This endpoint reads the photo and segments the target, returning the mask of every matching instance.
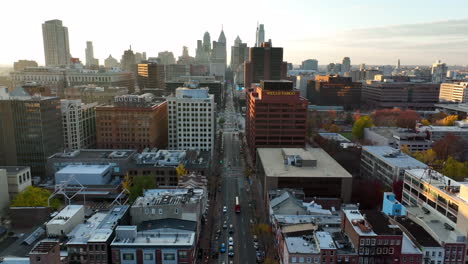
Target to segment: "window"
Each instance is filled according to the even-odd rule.
[[[394,253],[394,249],[393,248],[389,248],[389,254],[393,254]]]
[[[360,245],[364,245],[365,244],[365,240],[363,239],[360,240]]]
[[[39,262],[41,261],[41,257],[40,256],[36,256],[36,261]]]
[[[153,260],[154,257],[152,253],[145,253],[144,255],[144,259],[145,261],[148,260]]]
[[[175,254],[173,253],[165,253],[163,257],[163,260],[175,260]]]
[[[296,263],[297,262],[297,258],[296,257],[292,257],[291,260],[292,263]]]
[[[377,254],[381,254],[382,252],[382,248],[377,248]]]
[[[388,248],[384,247],[386,248],[383,248],[383,254],[387,254]]]
[[[375,246],[376,242],[376,239],[372,239],[371,241],[371,245],[374,246]]]
[[[160,208],[159,207],[158,212],[161,216],[163,214],[163,210],[164,209]]]
[[[304,263],[304,257],[299,257],[299,263]]]
[[[370,239],[368,239],[370,238],[366,239],[366,245],[370,245]]]
[[[178,214],[179,211],[178,208],[175,208],[174,213],[177,214]]]
[[[125,260],[134,260],[135,258],[133,253],[124,253],[122,259]]]
[[[184,259],[188,258],[188,252],[186,251],[178,251],[178,258]]]
[[[312,261],[311,257],[307,257],[306,261],[307,263],[311,263]]]

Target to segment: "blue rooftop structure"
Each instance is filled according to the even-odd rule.
[[[396,197],[394,193],[390,192],[384,192],[382,208],[382,212],[390,216],[405,216],[406,214],[406,210],[405,206],[400,203],[400,202],[396,200]]]

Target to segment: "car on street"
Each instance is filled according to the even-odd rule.
[[[227,213],[227,206],[223,206],[223,213]]]
[[[227,229],[228,225],[227,226],[227,221],[224,221],[223,225],[223,229]]]
[[[229,246],[228,253],[229,257],[233,257],[234,255],[234,250],[233,246]]]
[[[233,238],[231,237],[229,237],[228,241],[228,245],[231,246],[235,245],[234,244]]]
[[[259,246],[258,242],[255,242],[254,240],[254,247],[256,250],[260,247]]]
[[[234,232],[234,227],[231,223],[229,226],[229,234],[233,234]]]
[[[221,243],[220,247],[220,251],[221,253],[225,253],[226,252],[226,248],[225,243]]]
[[[253,241],[256,242],[258,242],[258,238],[257,235],[254,235],[253,237]]]

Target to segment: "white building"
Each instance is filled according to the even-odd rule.
[[[8,192],[10,199],[13,199],[15,195],[23,191],[28,187],[32,185],[32,179],[30,169],[30,167],[22,166],[1,166],[0,170],[2,169],[6,170],[8,187]]]
[[[70,65],[70,55],[68,33],[68,28],[63,26],[61,20],[49,20],[42,24],[43,41],[44,45],[45,63],[46,66],[51,66]]]
[[[5,214],[9,204],[10,200],[10,198],[8,190],[8,184],[7,173],[5,169],[0,169],[0,216]]]
[[[68,205],[46,224],[47,232],[48,236],[61,236],[66,235],[70,232],[79,224],[83,223],[85,218],[84,209],[84,205]]]
[[[447,71],[448,69],[445,63],[443,63],[439,60],[432,65],[432,72],[431,70],[432,76],[432,82],[435,83],[441,83],[445,81],[447,75]]]
[[[464,103],[468,103],[468,82],[460,82],[456,83],[442,83],[440,87],[440,91],[439,98],[441,101],[452,102]]]
[[[120,65],[117,59],[113,58],[110,54],[109,57],[105,59],[104,63],[105,67],[106,68],[110,69],[112,68],[116,68],[120,67]]]
[[[296,78],[296,89],[300,91],[300,96],[305,97],[303,98],[308,98],[307,95],[307,82],[310,80],[314,80],[314,75],[298,75]]]
[[[91,41],[87,41],[86,44],[85,55],[86,53],[86,65],[87,67],[94,66],[99,66],[99,62],[98,59],[94,58],[94,52],[93,45]]]
[[[82,100],[61,100],[61,108],[64,143],[64,149],[75,150],[85,148],[91,148],[95,146],[96,142],[96,128],[95,121],[96,117],[95,108],[98,103],[85,104],[80,102]]]
[[[109,184],[112,179],[111,173],[112,173],[112,165],[67,165],[67,166],[55,173],[55,183],[58,184],[69,179],[72,175],[81,185],[102,185]]]
[[[362,148],[361,159],[361,174],[369,178],[378,180],[383,184],[391,188],[392,188],[394,182],[402,180],[406,169],[415,169],[419,168],[423,169],[427,168],[427,165],[405,154],[400,151],[389,146],[365,146]]]
[[[214,95],[208,93],[208,88],[193,89],[187,88],[177,88],[175,96],[172,95],[166,98],[169,104],[168,122],[169,146],[170,149],[188,149],[192,148],[212,152],[214,146],[215,124],[215,110]]]

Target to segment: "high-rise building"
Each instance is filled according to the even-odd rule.
[[[345,77],[329,75],[323,76],[315,76],[315,82],[309,82],[309,85],[314,86],[307,90],[311,93],[308,97],[310,98],[311,104],[318,105],[325,105],[342,106],[347,109],[354,109],[359,108],[360,104],[362,83],[358,82],[353,82],[351,77]]]
[[[178,64],[182,64],[187,65],[194,64],[195,60],[195,58],[190,56],[188,51],[188,47],[184,46],[183,45],[183,49],[182,56],[179,56],[177,63]]]
[[[305,146],[306,136],[306,125],[308,101],[304,98],[300,97],[300,92],[293,89],[293,82],[282,80],[280,81],[261,81],[260,86],[256,86],[247,90],[246,101],[246,136],[251,155],[255,155],[257,148],[262,148],[273,147],[277,148],[284,147],[297,147],[301,148]]]
[[[14,71],[22,71],[26,68],[31,67],[38,67],[38,65],[36,61],[30,60],[20,60],[16,62],[14,62]]]
[[[134,52],[131,50],[131,46],[130,49],[125,51],[124,52],[121,59],[121,64],[122,70],[130,72],[135,72],[136,70],[136,60]]]
[[[449,102],[468,103],[468,82],[455,82],[453,83],[442,83],[440,86],[440,92],[439,99],[442,101]]]
[[[147,60],[146,57],[146,52],[139,53],[141,52],[136,52],[135,55],[135,63],[137,64]]]
[[[80,101],[82,100],[61,100],[61,106],[62,120],[64,143],[64,149],[76,150],[96,147],[96,119],[95,108],[98,103],[85,104]]]
[[[6,97],[0,98],[0,164],[8,166],[30,166],[32,175],[44,177],[47,158],[52,154],[63,151],[62,120],[60,110],[60,102],[58,97],[23,96],[17,97]]]
[[[176,90],[176,95],[167,97],[169,108],[169,121],[168,125],[169,133],[169,148],[181,150],[188,149],[196,149],[204,151],[210,151],[213,155],[215,128],[215,107],[214,96],[208,93],[208,88],[202,88],[196,89],[181,87]]]
[[[211,52],[211,40],[209,32],[205,32],[203,39],[204,40],[198,40],[197,43],[196,54],[195,61],[200,64],[208,64],[210,60]]]
[[[245,62],[244,69],[244,86],[250,89],[251,83],[259,83],[263,80],[279,80],[286,79],[287,69],[287,63],[283,61],[283,48],[278,48],[272,47],[270,42],[265,42],[259,47],[250,48],[249,53],[249,61]]]
[[[445,81],[446,80],[447,72],[448,69],[445,63],[443,63],[439,60],[433,64],[431,74],[432,72],[432,82],[437,83],[441,83]]]
[[[164,72],[165,65],[157,63],[152,61],[149,61],[145,63],[141,63],[137,65],[137,79],[138,85],[140,89],[149,88],[158,88],[165,89],[165,70]]]
[[[213,41],[213,48],[211,52],[210,65],[210,75],[221,76],[224,78],[226,69],[227,59],[227,47],[226,38],[223,30],[221,30],[221,32],[219,36],[218,41]]]
[[[342,63],[341,72],[343,73],[347,73],[351,71],[351,62],[349,57],[344,57]]]
[[[160,63],[163,64],[167,65],[168,64],[175,64],[175,58],[173,53],[168,51],[158,52],[158,58]]]
[[[112,55],[108,55],[110,56],[106,59],[105,58],[104,64],[105,68],[109,69],[111,68],[120,67],[120,65],[117,59],[113,58]]]
[[[261,47],[262,43],[265,42],[265,35],[264,24],[259,24],[258,26],[257,24],[256,37],[256,42],[255,47]]]
[[[114,105],[105,105],[96,107],[96,128],[97,144],[98,148],[123,149],[137,149],[141,151],[146,148],[156,148],[163,149],[167,147],[167,102],[155,97],[150,94],[144,94],[142,95],[125,95],[115,97]]]
[[[249,52],[249,48],[248,48],[246,43],[242,43],[242,41],[238,35],[234,42],[234,46],[231,47],[231,59],[230,63],[232,71],[237,71],[239,67],[239,66],[243,65],[244,62],[248,60]],[[242,71],[244,70],[242,66]]]
[[[70,52],[69,47],[68,28],[63,26],[61,20],[49,20],[42,24],[43,41],[44,45],[45,63],[46,66],[51,66],[70,65]]]
[[[99,66],[99,64],[98,60],[94,58],[94,52],[93,45],[91,41],[87,41],[86,44],[85,55],[86,53],[86,66],[89,68],[94,66]]]
[[[301,68],[304,70],[311,70],[318,71],[318,61],[315,59],[309,59],[304,61],[303,60]]]

